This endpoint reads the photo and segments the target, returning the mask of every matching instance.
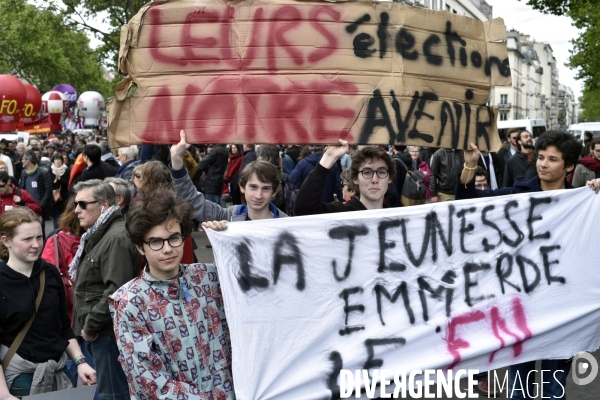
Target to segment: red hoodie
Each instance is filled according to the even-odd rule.
[[[24,206],[30,209],[38,215],[41,215],[41,209],[39,205],[31,195],[25,190],[20,190],[14,184],[10,184],[12,189],[12,193],[0,194],[0,216],[6,211],[16,206]],[[14,197],[18,195],[21,199],[21,203],[17,204],[14,203]]]

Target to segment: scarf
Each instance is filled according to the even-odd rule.
[[[130,160],[123,164],[119,167],[116,173],[118,175],[130,164],[136,160]]]
[[[38,165],[35,165],[34,170],[33,168],[30,172],[30,170],[25,169],[25,171],[27,175],[31,175],[35,174],[38,169]]]
[[[53,164],[51,167],[52,171],[56,177],[60,178],[61,177],[62,177],[65,172],[67,168],[67,166],[63,164],[61,167],[57,167]]]
[[[116,212],[120,212],[118,205],[113,205],[103,212],[93,226],[85,232],[82,236],[76,253],[70,265],[69,272],[72,279],[75,279],[79,268],[80,258],[84,250],[87,239],[101,226]]]
[[[582,157],[579,161],[579,163],[583,165],[592,171],[596,172],[600,171],[600,161],[596,160],[592,155],[587,155],[589,156]]]

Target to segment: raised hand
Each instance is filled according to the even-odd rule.
[[[475,144],[471,143],[470,143],[469,147],[471,148],[468,150],[464,150],[464,156],[465,166],[469,168],[473,168],[477,166],[480,158],[480,152],[478,148]]]
[[[183,155],[190,146],[186,141],[185,132],[184,130],[180,130],[180,140],[178,144],[172,145],[170,149],[171,159],[171,165],[174,170],[178,170],[182,168],[184,164],[183,163]]]
[[[328,146],[321,159],[320,164],[324,167],[330,169],[336,161],[349,151],[348,141],[343,140],[339,139],[340,146],[334,146],[332,145]]]

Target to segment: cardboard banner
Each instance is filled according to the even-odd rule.
[[[334,4],[317,1],[257,0],[234,2],[223,0],[174,0],[148,4],[122,29],[118,68],[127,77],[117,86],[117,97],[108,101],[110,139],[113,146],[147,143],[176,143],[181,129],[186,129],[188,143],[336,143],[340,137],[356,144],[410,144],[437,147],[464,148],[474,141],[483,149],[500,147],[496,124],[496,110],[486,106],[491,85],[509,85],[512,81],[505,40],[506,32],[502,19],[483,22],[467,17],[389,2],[348,2]]]
[[[600,346],[600,278],[597,253],[589,239],[600,237],[600,197],[588,188],[441,203],[411,207],[249,222],[230,223],[226,231],[218,233],[208,230],[223,291],[233,350],[233,372],[236,395],[243,400],[336,398],[342,369],[404,371],[435,369],[476,369],[484,371],[536,359],[569,358],[579,351],[593,351]]]

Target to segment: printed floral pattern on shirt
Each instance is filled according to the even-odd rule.
[[[231,367],[231,344],[217,272],[213,264],[180,265],[183,272],[180,278],[169,281],[158,281],[144,271],[143,275],[127,283],[111,296],[110,304],[113,315],[116,338],[120,351],[119,360],[125,371],[129,385],[130,395],[138,399],[171,399],[235,400]]]

